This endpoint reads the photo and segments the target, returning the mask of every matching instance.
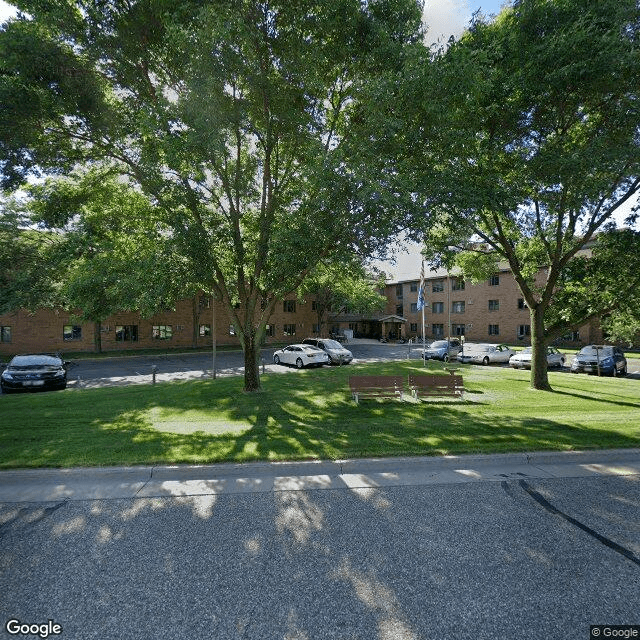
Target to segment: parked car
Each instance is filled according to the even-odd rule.
[[[491,363],[508,363],[510,359],[515,353],[507,344],[486,344],[466,343],[461,353],[458,354],[458,361],[470,363],[487,365]]]
[[[509,363],[512,368],[531,368],[532,354],[532,347],[526,347],[526,348],[518,352],[510,358]],[[547,366],[561,368],[564,366],[566,359],[566,355],[562,353],[556,348],[550,345],[547,349]]]
[[[602,345],[589,345],[582,348],[575,357],[570,368],[572,373],[578,373],[582,372],[598,374],[598,367],[602,374],[615,376],[627,374],[627,361],[624,352],[618,347]]]
[[[67,369],[70,363],[56,355],[48,354],[31,354],[29,355],[19,355],[14,357],[5,368],[0,377],[0,385],[2,392],[6,394],[18,391],[52,390],[61,390],[66,388],[67,382]]]
[[[311,345],[305,344],[293,344],[285,347],[274,352],[273,359],[275,364],[289,364],[294,365],[299,369],[308,366],[321,366],[329,363],[329,357],[327,353],[320,349]]]
[[[451,359],[455,359],[459,352],[461,347],[460,341],[456,339],[448,340],[439,340],[435,341],[429,346],[425,350],[423,354],[425,359],[435,359],[447,362]]]
[[[329,357],[330,364],[349,364],[353,359],[353,355],[351,351],[347,349],[341,344],[337,340],[321,338],[308,338],[303,340],[303,344],[306,344],[314,346],[326,352]]]

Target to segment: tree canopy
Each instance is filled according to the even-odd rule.
[[[1,167],[4,187],[17,187],[33,174],[68,173],[78,165],[107,166],[143,193],[167,230],[178,254],[187,261],[195,282],[227,305],[245,353],[245,389],[259,389],[258,348],[275,304],[300,285],[319,260],[380,250],[398,226],[399,194],[376,187],[382,178],[356,159],[368,142],[353,133],[351,123],[364,96],[362,89],[374,76],[399,70],[403,64],[404,46],[420,39],[420,7],[414,0],[335,1],[241,0],[187,1],[147,0],[98,3],[87,0],[43,3],[38,0],[21,0],[15,4],[26,14],[5,24],[0,32],[0,101],[9,106],[0,134]]]
[[[568,330],[617,307],[615,292],[625,291],[637,297],[637,279],[626,266],[638,267],[638,234],[608,235],[589,258],[592,241],[602,232],[612,229],[614,213],[640,191],[640,98],[637,81],[640,75],[640,8],[635,0],[517,0],[491,23],[478,19],[460,40],[434,55],[422,52],[392,90],[405,113],[405,136],[413,141],[403,160],[409,167],[426,212],[412,226],[423,233],[429,256],[437,262],[455,254],[467,273],[484,276],[501,261],[508,264],[531,312],[531,337],[533,348],[532,387],[548,389],[545,346]],[[619,255],[606,248],[627,242],[627,254]],[[597,258],[608,251],[607,261]]]

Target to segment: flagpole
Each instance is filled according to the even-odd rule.
[[[424,259],[421,265],[420,283],[419,290],[418,303],[421,309],[422,319],[422,356],[423,366],[426,366],[425,351],[425,301],[424,297],[425,293],[424,288]]]

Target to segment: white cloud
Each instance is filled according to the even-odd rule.
[[[427,28],[426,41],[430,46],[433,43],[448,41],[451,35],[458,38],[468,26],[472,15],[472,11],[469,0],[427,0],[423,13],[423,21]]]
[[[8,19],[15,16],[17,13],[17,9],[3,0],[0,0],[0,24],[4,22]]]

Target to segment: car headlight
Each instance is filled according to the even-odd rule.
[[[13,377],[10,373],[5,371],[5,372],[2,373],[1,378],[7,380],[13,380]]]

